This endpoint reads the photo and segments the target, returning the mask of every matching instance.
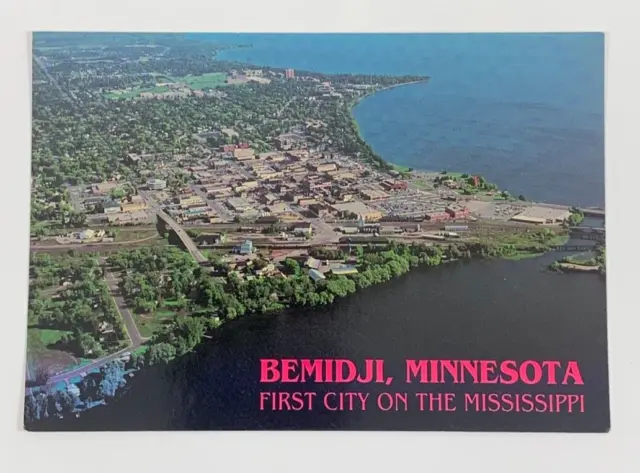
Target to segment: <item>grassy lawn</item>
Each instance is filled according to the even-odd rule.
[[[135,241],[154,236],[160,236],[157,230],[141,229],[142,230],[124,231],[121,230],[116,233],[115,241],[121,242],[130,241]]]
[[[519,260],[534,258],[538,257],[543,255],[545,253],[528,253],[525,252],[521,253],[517,253],[513,255],[505,257],[505,259],[518,261]]]
[[[166,307],[174,307],[178,305],[179,304],[177,300],[175,299],[165,299],[163,302],[163,306]]]
[[[177,78],[177,81],[182,82],[186,82],[189,87],[194,90],[201,90],[205,88],[213,88],[225,85],[225,81],[228,76],[224,73],[207,73],[202,75],[196,76],[188,75],[183,77]]]
[[[136,324],[141,335],[146,338],[151,336],[155,333],[160,330],[163,325],[169,322],[177,313],[173,311],[160,309],[153,314],[146,314],[143,316],[139,314],[134,314]]]
[[[64,334],[72,333],[64,330],[29,328],[28,331],[28,338],[27,342],[28,350],[32,357],[37,357],[49,351],[49,346],[58,342]]]
[[[170,89],[166,86],[158,86],[160,87],[138,88],[134,88],[129,91],[123,91],[122,93],[110,92],[104,94],[104,97],[110,99],[122,99],[133,98],[138,97],[139,94],[143,92],[148,92],[159,93],[168,91]]]
[[[420,189],[427,190],[432,189],[433,186],[430,184],[424,181],[411,181],[411,185],[415,187]]]
[[[397,171],[402,172],[409,172],[410,167],[408,166],[401,165],[395,164],[391,164],[392,168]]]

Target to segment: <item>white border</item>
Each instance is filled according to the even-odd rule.
[[[630,272],[638,266],[636,228],[638,168],[637,133],[639,102],[637,13],[621,8],[634,2],[612,1],[605,2],[544,0],[420,1],[324,0],[320,1],[246,0],[241,2],[134,0],[65,0],[5,0],[0,3],[0,94],[2,181],[0,186],[3,220],[0,273],[3,308],[0,335],[2,354],[2,411],[7,427],[8,441],[0,442],[8,451],[0,456],[11,465],[9,471],[145,471],[243,470],[251,466],[262,471],[282,471],[287,465],[298,471],[312,471],[324,468],[405,471],[410,467],[434,471],[551,471],[640,471],[637,450],[640,446],[637,428],[639,417],[634,395],[639,373],[637,342],[639,317],[635,295],[637,275]],[[358,31],[453,32],[482,31],[606,31],[608,35],[607,83],[606,192],[608,239],[608,303],[612,429],[607,435],[416,433],[198,433],[36,434],[20,431],[21,382],[24,370],[29,198],[30,86],[27,32],[32,30],[165,31],[349,32]]]

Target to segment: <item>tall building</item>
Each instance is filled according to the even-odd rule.
[[[295,75],[294,69],[293,69],[290,68],[285,70],[285,78],[288,79],[292,79],[296,76]]]

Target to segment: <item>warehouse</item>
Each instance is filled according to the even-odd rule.
[[[350,202],[334,204],[332,207],[340,216],[355,218],[360,215],[367,221],[376,221],[382,219],[382,213],[369,207],[362,202],[354,201],[355,202]]]

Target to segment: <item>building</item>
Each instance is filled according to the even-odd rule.
[[[335,204],[331,206],[338,215],[343,218],[357,218],[359,215],[367,221],[378,221],[383,217],[382,213],[369,207],[362,202],[356,201],[351,202],[347,202]]]
[[[79,235],[78,235],[81,240],[87,240],[92,239],[95,235],[95,231],[90,229],[87,229],[79,233]]]
[[[468,218],[470,213],[468,208],[467,207],[459,206],[450,206],[445,209],[445,211],[451,218],[455,219]]]
[[[359,193],[364,200],[368,200],[372,201],[384,199],[390,196],[387,193],[380,190],[375,189],[371,188],[360,189]]]
[[[238,247],[237,248],[237,252],[242,255],[248,255],[253,253],[253,244],[251,240],[246,240]]]
[[[337,167],[335,163],[331,162],[321,162],[319,163],[314,163],[310,164],[310,166],[314,171],[319,172],[325,172],[336,171]]]
[[[285,78],[288,79],[294,79],[295,77],[295,73],[294,69],[290,68],[289,68],[285,70]]]
[[[103,212],[106,214],[110,214],[120,212],[121,208],[121,204],[119,202],[111,201],[107,201],[102,204],[103,206]]]
[[[431,221],[442,221],[447,220],[451,218],[450,214],[445,211],[432,211],[434,212],[430,212],[425,215],[425,219]]]
[[[196,239],[196,244],[199,246],[210,246],[215,245],[220,243],[224,243],[225,239],[224,235],[220,233],[213,234],[200,234]]]
[[[253,149],[251,148],[242,148],[238,147],[233,150],[233,155],[236,160],[241,161],[249,160],[254,158],[255,153]]]
[[[179,203],[181,207],[185,208],[196,205],[201,205],[205,204],[201,197],[197,195],[187,195],[185,196],[180,196],[178,199],[178,203]]]
[[[333,268],[330,270],[332,275],[350,275],[357,274],[358,272],[357,268],[353,266],[340,266],[342,267],[337,267]]]
[[[324,275],[319,271],[316,269],[310,269],[308,273],[309,277],[315,282],[321,281],[326,279]]]
[[[237,212],[244,212],[251,209],[251,204],[242,198],[236,197],[232,197],[227,200],[227,205],[233,210]]]
[[[310,256],[305,262],[305,266],[312,269],[318,269],[321,267],[322,263],[321,261],[317,259]]]
[[[138,212],[144,210],[147,206],[145,202],[141,200],[133,199],[130,201],[126,201],[121,204],[121,208],[122,212]]]
[[[294,234],[299,235],[311,235],[313,231],[311,223],[306,225],[298,225],[294,227],[293,232]]]
[[[165,180],[152,178],[147,181],[147,187],[152,190],[161,190],[166,188],[166,182]]]
[[[469,229],[470,228],[466,225],[445,225],[444,229],[448,232],[457,232],[468,231]]]
[[[390,191],[406,190],[408,188],[408,184],[406,181],[390,180],[386,180],[381,183],[381,185],[385,190]]]

